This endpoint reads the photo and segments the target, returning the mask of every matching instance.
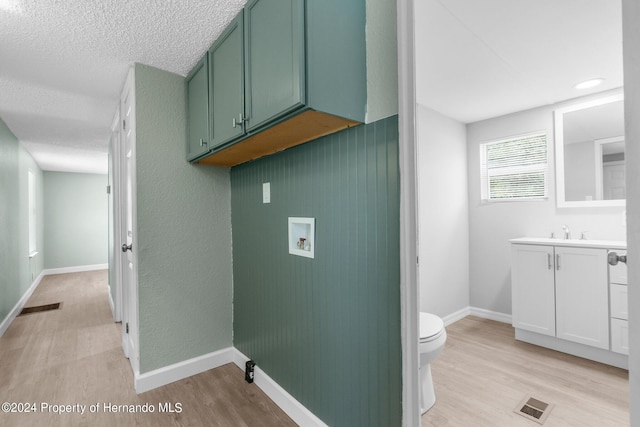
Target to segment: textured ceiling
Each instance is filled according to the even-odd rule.
[[[44,170],[106,173],[109,130],[129,65],[138,62],[185,76],[247,0],[0,0],[0,116]]]
[[[64,170],[82,172],[106,172],[109,130],[129,64],[138,62],[183,75],[188,72],[244,4],[243,0],[0,0],[0,116],[44,170]],[[416,65],[418,102],[462,122],[467,123],[622,86],[621,0],[416,0]],[[578,93],[571,86],[592,77],[606,77],[605,85]]]
[[[464,123],[469,123],[623,86],[621,0],[415,0],[416,20],[416,98],[419,103]],[[604,84],[591,90],[579,91],[573,88],[576,83],[596,77],[606,78]]]

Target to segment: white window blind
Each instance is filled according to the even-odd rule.
[[[481,193],[482,200],[505,200],[543,198],[547,198],[547,147],[546,134],[540,133],[516,137],[509,139],[481,144],[480,148],[481,174],[481,180],[482,184]]]

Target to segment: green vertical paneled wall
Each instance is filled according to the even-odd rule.
[[[398,127],[397,115],[374,123],[349,129],[259,160],[234,167],[231,171],[234,280],[234,345],[318,417],[330,426],[397,426],[401,424],[402,398],[400,318]],[[287,217],[314,217],[316,222],[315,259],[289,255],[287,243]],[[262,204],[263,182],[271,182],[271,204]]]

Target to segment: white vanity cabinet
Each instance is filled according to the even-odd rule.
[[[523,238],[511,240],[512,323],[516,331],[516,339],[524,341],[621,367],[626,367],[625,347],[628,340],[626,332],[626,285],[614,282],[617,273],[611,273],[611,281],[607,256],[609,249],[624,249],[624,242],[616,242]]]
[[[523,244],[512,244],[512,322],[514,327],[583,344],[604,348],[609,348],[609,316],[607,292],[607,249],[544,246]]]

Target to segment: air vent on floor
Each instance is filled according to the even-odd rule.
[[[513,411],[524,417],[541,424],[545,422],[553,406],[552,404],[549,404],[527,395]]]
[[[21,316],[29,314],[42,312],[60,309],[62,303],[57,303],[43,305],[30,307],[26,307],[20,312],[19,316]]]

